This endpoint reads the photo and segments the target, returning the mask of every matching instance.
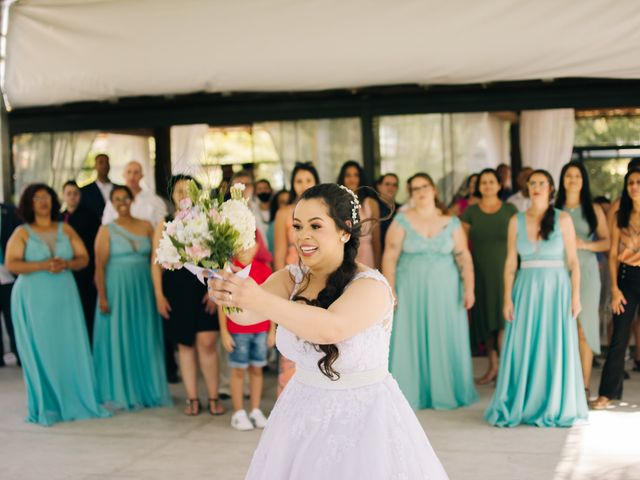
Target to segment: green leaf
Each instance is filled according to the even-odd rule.
[[[198,204],[200,199],[201,193],[201,191],[193,180],[189,180],[188,185],[188,193],[189,197],[194,205]]]

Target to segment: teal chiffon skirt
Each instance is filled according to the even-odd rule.
[[[167,406],[172,404],[167,383],[163,345],[162,320],[156,310],[148,260],[143,257],[112,258],[107,267],[106,284],[110,313],[105,315],[97,308],[94,335],[94,352],[100,400],[113,408],[131,410],[147,407]]]
[[[514,286],[514,321],[506,324],[504,345],[501,355],[496,391],[485,413],[485,419],[492,425],[506,427],[527,424],[543,427],[568,427],[588,419],[588,413],[578,349],[577,323],[571,314],[571,287],[567,269],[561,268],[528,268],[519,270]]]
[[[99,405],[92,359],[82,307],[73,275],[69,270],[61,273],[37,272],[20,276],[13,287],[11,303],[13,323],[25,381],[28,411],[27,421],[47,426],[57,422],[110,416],[109,412]]]
[[[394,319],[390,357],[390,370],[413,409],[431,408],[438,409],[451,409],[468,405],[476,401],[478,397],[474,387],[467,312],[463,306],[463,291],[458,270],[451,255],[403,254],[399,260],[396,275],[396,289],[398,297],[398,304]]]

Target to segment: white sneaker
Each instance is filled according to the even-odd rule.
[[[260,409],[256,408],[257,409],[253,409],[249,415],[249,419],[253,422],[253,424],[256,428],[263,429],[267,424],[267,419],[263,413]]]
[[[253,430],[254,426],[248,416],[246,411],[244,410],[239,410],[235,412],[232,416],[231,420],[231,424],[232,428],[242,431],[246,431]]]

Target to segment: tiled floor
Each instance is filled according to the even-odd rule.
[[[23,422],[25,411],[24,390],[20,370],[15,367],[0,368],[0,479],[75,479],[135,479],[222,480],[243,478],[260,432],[236,432],[229,427],[230,414],[215,418],[205,414],[191,419],[182,415],[182,393],[179,387],[171,388],[177,403],[174,409],[157,409],[117,415],[109,419],[60,424],[48,429]],[[589,425],[568,429],[543,429],[528,427],[509,429],[492,428],[482,421],[482,413],[492,392],[492,386],[480,387],[481,401],[472,407],[451,411],[419,411],[418,416],[440,458],[452,479],[583,480],[623,480],[640,479],[640,373],[632,373],[632,377],[625,385],[626,404],[604,412],[592,412]],[[268,377],[265,408],[273,404],[275,378]],[[592,391],[596,391],[600,370],[595,369]],[[479,374],[483,365],[481,360],[474,360]]]

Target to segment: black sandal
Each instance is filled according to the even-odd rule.
[[[209,405],[209,414],[213,416],[219,416],[224,414],[226,410],[225,410],[218,397],[214,398],[210,398],[208,399]],[[213,404],[213,408],[212,410],[212,406]]]
[[[188,416],[196,416],[200,414],[200,402],[198,398],[193,398],[195,399],[186,399],[186,403],[188,410],[188,412],[186,408],[184,414]]]

